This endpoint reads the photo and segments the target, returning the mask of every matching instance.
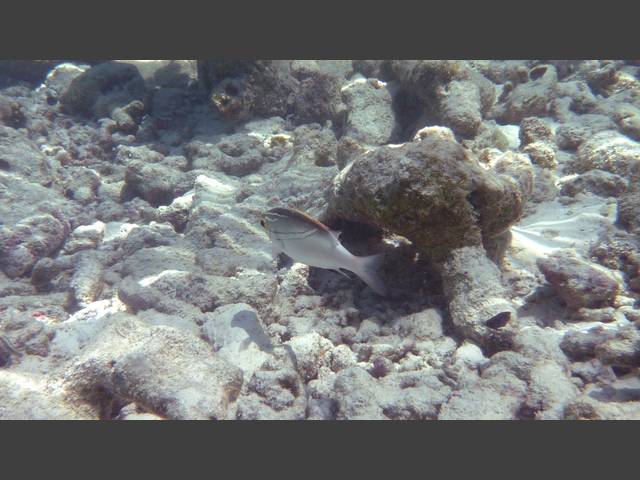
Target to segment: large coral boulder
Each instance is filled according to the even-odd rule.
[[[427,118],[441,125],[445,125],[453,130],[456,135],[465,138],[473,138],[478,132],[483,118],[494,104],[495,98],[495,87],[483,74],[472,68],[465,61],[449,60],[386,60],[382,61],[354,61],[354,68],[369,77],[375,77],[396,82],[400,90],[396,98],[396,108],[403,118],[401,122],[408,131],[424,126]]]
[[[96,118],[109,117],[116,108],[125,106],[135,100],[145,100],[146,89],[144,80],[135,66],[123,63],[113,62],[104,62],[87,70],[73,80],[67,89],[62,94],[60,99],[64,110],[70,113]]]
[[[371,224],[408,238],[419,250],[436,259],[442,258],[456,248],[481,245],[484,239],[489,239],[505,231],[522,214],[527,195],[518,182],[509,176],[495,174],[481,167],[455,139],[449,129],[433,127],[423,130],[416,141],[398,146],[386,146],[361,154],[336,177],[330,199],[328,215]]]
[[[329,120],[336,122],[342,120],[346,111],[341,101],[340,89],[340,75],[330,70],[302,68],[284,60],[230,61],[207,60],[198,62],[198,79],[208,93],[212,107],[226,118],[235,121],[246,120],[255,116],[264,117],[279,116],[288,117],[296,124],[315,122],[323,123]]]

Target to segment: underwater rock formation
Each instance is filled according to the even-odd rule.
[[[357,222],[367,223],[409,239],[421,254],[435,261],[443,278],[444,290],[449,302],[449,311],[455,327],[467,337],[503,350],[509,342],[494,331],[508,323],[515,314],[501,285],[499,270],[487,257],[483,244],[489,245],[522,215],[528,194],[513,177],[485,170],[457,143],[449,129],[426,128],[422,130],[414,142],[395,147],[382,147],[358,156],[336,177],[329,201],[328,217],[335,216]],[[485,326],[495,320],[496,326]]]
[[[528,195],[512,177],[485,170],[457,143],[448,129],[426,128],[416,141],[397,146],[384,146],[358,156],[336,177],[329,201],[328,216],[335,215],[349,220],[371,224],[407,238],[424,254],[438,260],[444,258],[453,250],[461,247],[482,245],[483,240],[489,239],[505,231],[521,217]]]
[[[343,135],[366,145],[380,145],[388,143],[399,135],[398,128],[392,103],[393,99],[387,85],[375,79],[355,80],[342,88],[342,96],[348,110],[348,114],[345,123]]]
[[[340,78],[333,73],[310,69],[292,69],[291,61],[198,61],[199,80],[209,93],[209,98],[213,107],[225,117],[235,121],[247,119],[254,116],[265,117],[278,116],[291,119],[294,124],[315,122],[323,124],[328,119],[339,125],[343,119],[345,110],[340,97]]]
[[[137,68],[131,65],[117,62],[104,62],[90,68],[74,79],[60,97],[61,104],[71,113],[75,113],[95,118],[110,117],[115,108],[128,106],[132,101],[143,101],[145,97],[145,83]]]
[[[399,86],[402,98],[411,99],[404,107],[401,100],[397,102],[400,116],[406,117],[411,126],[404,128],[415,131],[425,126],[419,118],[431,117],[439,124],[451,128],[458,136],[472,139],[476,134],[484,116],[489,112],[495,100],[495,88],[492,82],[486,79],[479,71],[469,68],[465,62],[445,60],[387,60],[383,61],[354,61],[354,68],[368,77],[395,81]]]
[[[640,243],[638,217],[640,66],[639,61],[493,60],[291,60],[285,61],[89,60],[80,62],[0,61],[0,418],[95,419],[626,419],[639,418]],[[310,267],[273,254],[260,221],[263,211],[280,206],[300,209],[326,223],[354,256],[385,254],[380,272],[391,294],[379,296],[353,274]]]
[[[539,260],[538,265],[547,280],[555,287],[555,291],[562,300],[571,308],[576,309],[584,307],[594,308],[612,305],[619,288],[618,282],[604,271],[593,266],[577,258],[569,252],[557,252],[547,258]]]
[[[550,106],[556,95],[557,81],[558,81],[556,68],[552,65],[537,65],[528,72],[529,80],[516,86],[508,93],[505,102],[497,105],[491,115],[500,122],[505,123],[513,123],[517,124],[527,117],[537,117],[544,116],[549,112]]]
[[[614,131],[603,131],[592,136],[581,144],[577,152],[575,163],[575,171],[580,174],[593,169],[598,169],[625,176],[631,179],[640,179],[640,146],[628,138]]]
[[[486,255],[482,247],[463,247],[452,251],[439,270],[443,279],[443,289],[448,301],[449,314],[456,329],[465,337],[484,346],[490,353],[511,348],[511,330],[502,328],[516,318],[515,308],[507,298],[507,293],[501,282],[499,269]]]

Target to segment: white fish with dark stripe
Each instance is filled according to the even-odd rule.
[[[339,241],[339,232],[333,231],[320,222],[301,211],[289,208],[274,208],[264,213],[260,222],[272,242],[274,255],[284,253],[296,261],[314,267],[334,270],[339,272],[343,269],[351,271],[364,281],[372,290],[381,295],[386,295],[388,291],[376,271],[383,259],[383,254],[363,257],[352,255]]]

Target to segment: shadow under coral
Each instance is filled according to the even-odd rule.
[[[341,309],[344,303],[345,292],[353,299],[353,307],[358,310],[361,318],[377,317],[383,319],[391,316],[406,315],[419,312],[429,308],[439,308],[446,311],[446,300],[443,295],[441,278],[430,260],[421,255],[410,242],[402,237],[385,237],[382,231],[368,225],[352,222],[344,222],[330,226],[342,232],[339,240],[345,248],[355,255],[362,256],[384,254],[384,260],[378,271],[389,292],[386,296],[378,295],[353,273],[343,269],[341,274],[330,270],[313,267],[309,267],[308,286],[322,297],[323,307],[331,309]],[[278,262],[280,267],[290,265],[292,261],[282,254]]]

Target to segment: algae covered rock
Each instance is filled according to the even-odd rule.
[[[619,197],[618,204],[617,223],[626,229],[631,232],[640,233],[640,190],[636,188],[634,190],[627,192]]]
[[[243,420],[270,419],[275,420],[301,420],[305,418],[306,412],[306,400],[305,389],[298,374],[291,368],[262,369],[255,372],[247,384],[247,394],[241,396],[238,400],[236,419]],[[271,368],[276,365],[267,365]]]
[[[495,86],[479,72],[469,67],[466,62],[453,60],[387,60],[379,65],[377,75],[397,81],[402,91],[418,102],[410,101],[407,108],[400,108],[406,114],[415,109],[438,120],[439,124],[450,128],[458,135],[465,138],[474,138],[482,122],[483,116],[487,114],[495,101]]]
[[[5,125],[14,128],[19,128],[24,126],[25,116],[20,103],[15,100],[0,94],[0,125]]]
[[[228,136],[221,142],[216,145],[220,153],[217,159],[216,165],[218,169],[229,175],[240,177],[257,172],[260,168],[269,158],[265,155],[265,149],[257,138],[241,134],[234,134]]]
[[[12,228],[0,227],[0,263],[5,274],[11,278],[27,274],[39,259],[50,255],[59,249],[63,244],[69,233],[69,225],[66,220],[57,218],[49,214],[28,216]]]
[[[479,87],[473,82],[469,80],[454,80],[446,85],[445,89],[439,90],[440,96],[439,106],[440,116],[443,123],[449,126],[458,134],[467,138],[475,136],[482,121],[482,113],[481,92]]]
[[[339,86],[341,75],[317,69],[308,69],[292,68],[291,61],[278,60],[234,61],[207,60],[198,62],[198,78],[208,93],[213,108],[229,120],[245,120],[255,116],[262,117],[279,116],[283,118],[289,116],[295,124],[314,122],[323,123],[328,120],[337,121],[345,114],[344,105],[341,104]]]
[[[560,346],[565,354],[574,361],[584,361],[595,357],[596,353],[596,347],[615,337],[615,331],[605,329],[601,326],[596,326],[584,331],[576,330],[565,333],[560,344]]]
[[[290,161],[290,165],[297,165],[304,167],[313,165],[323,167],[330,167],[336,164],[337,148],[337,144],[334,132],[327,128],[321,129],[314,124],[297,127],[294,132],[293,152]]]
[[[135,66],[129,64],[114,62],[105,62],[94,66],[72,80],[69,86],[60,97],[62,105],[67,111],[93,118],[109,117],[116,108],[125,106],[136,100],[144,101],[146,92],[146,88],[144,80]]]
[[[506,175],[497,175],[482,168],[455,140],[449,130],[434,127],[424,130],[418,141],[396,146],[382,146],[375,150],[361,154],[336,177],[330,197],[328,215],[374,225],[407,238],[421,251],[435,258],[441,258],[454,249],[467,246],[481,245],[483,241],[503,232],[521,216],[526,199],[526,193],[514,179]]]
[[[435,94],[435,90],[438,85],[445,84],[458,77],[464,68],[461,62],[453,60],[391,60],[382,62],[379,75],[383,74],[387,71],[389,76],[397,79],[401,83],[403,87],[412,91],[423,101],[428,101],[433,99]]]
[[[581,144],[577,152],[577,157],[574,166],[576,172],[581,173],[594,169],[599,169],[630,178],[636,180],[640,178],[640,144],[614,131],[604,131],[591,136]]]
[[[620,131],[634,140],[640,141],[640,108],[627,104],[623,103],[618,106],[614,113],[613,117]]]
[[[125,171],[125,189],[128,194],[138,196],[146,200],[153,206],[167,205],[171,204],[172,200],[177,196],[175,190],[180,177],[180,172],[161,164],[152,164],[144,163],[139,160],[131,160]]]
[[[633,326],[628,326],[619,330],[614,337],[607,340],[595,346],[595,353],[597,358],[601,360],[603,364],[625,367],[636,367],[640,366],[640,332]]]
[[[509,94],[504,104],[498,105],[493,113],[498,121],[505,123],[518,123],[526,117],[546,116],[550,109],[551,101],[555,98],[557,83],[557,73],[556,68],[552,65],[538,65],[529,72],[529,81],[516,86]]]
[[[557,166],[556,153],[554,148],[550,144],[539,142],[534,142],[527,145],[521,150],[529,156],[532,162],[542,168],[552,169]]]
[[[365,144],[378,145],[388,143],[396,133],[395,115],[392,106],[392,96],[386,84],[375,79],[353,81],[342,89],[342,96],[349,110],[345,126],[345,135]]]
[[[335,406],[335,418],[342,420],[370,419],[415,420],[436,419],[441,405],[451,396],[451,389],[439,380],[435,371],[405,372],[387,375],[382,378],[375,378],[359,366],[353,366],[340,371],[333,379],[330,394]]]
[[[553,133],[551,127],[543,120],[537,117],[526,117],[521,121],[520,126],[519,135],[520,141],[523,146],[536,142],[541,142],[548,143],[553,141]]]
[[[490,351],[503,350],[510,347],[512,332],[504,327],[516,317],[514,308],[506,298],[507,294],[501,283],[499,269],[486,255],[482,247],[464,247],[453,251],[441,267],[440,271],[443,281],[443,290],[449,302],[449,313],[454,327],[467,338],[481,344]]]
[[[603,170],[596,169],[589,171],[569,180],[563,184],[560,193],[563,195],[574,197],[579,193],[590,192],[596,195],[606,197],[618,197],[627,190],[629,182],[623,177]]]
[[[526,383],[508,371],[502,376],[498,377],[484,378],[478,382],[460,390],[455,391],[443,405],[439,412],[438,419],[447,420],[479,419],[484,420],[509,420],[517,418],[519,410],[525,399],[526,391]]]
[[[562,149],[569,150],[575,150],[583,143],[599,132],[615,129],[615,124],[609,117],[599,114],[584,114],[568,120],[557,128],[555,137],[557,146]]]
[[[500,282],[500,273],[496,265],[487,257],[486,246],[496,244],[497,240],[522,214],[531,186],[531,163],[522,155],[509,155],[497,163],[493,171],[483,168],[455,139],[451,130],[441,127],[430,127],[420,130],[414,142],[393,146],[383,146],[356,156],[335,178],[326,216],[368,224],[408,239],[421,254],[434,260],[443,281],[444,291],[455,328],[462,334],[492,351],[508,348],[511,342],[509,329],[503,328],[515,318],[515,313]]]
[[[564,251],[559,251],[546,258],[539,259],[537,264],[548,282],[553,285],[557,294],[566,304],[569,308],[578,309],[582,307],[593,308],[612,305],[619,288],[618,282],[602,268],[598,268],[578,258],[570,252]]]

